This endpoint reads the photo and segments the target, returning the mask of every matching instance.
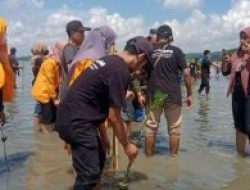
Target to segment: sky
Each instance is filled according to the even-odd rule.
[[[8,42],[10,47],[15,46],[18,50],[18,55],[29,55],[32,44],[38,41],[43,41],[51,45],[56,41],[62,39],[67,39],[65,28],[66,23],[74,19],[80,19],[86,26],[95,27],[103,25],[108,25],[114,29],[118,35],[117,43],[121,50],[127,39],[139,35],[148,35],[149,29],[158,27],[163,24],[167,24],[172,27],[174,35],[174,45],[179,46],[185,53],[196,52],[203,52],[206,48],[215,51],[219,51],[224,48],[228,49],[237,47],[239,44],[239,32],[246,27],[250,25],[250,0],[0,0],[0,16],[4,17],[8,22]]]

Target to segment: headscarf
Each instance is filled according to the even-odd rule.
[[[236,71],[239,66],[241,66],[241,80],[244,92],[246,97],[248,96],[248,88],[250,84],[249,84],[250,66],[250,55],[245,53],[243,54],[239,52],[241,52],[241,48],[239,48],[237,52],[232,55],[231,62],[232,66],[231,71],[230,83],[229,84],[228,94],[233,91],[235,84],[236,75]],[[242,32],[246,34],[249,39],[250,37],[250,27],[248,27],[241,31],[242,34]]]
[[[31,49],[32,56],[31,58],[31,62],[32,68],[35,67],[36,67],[36,60],[39,59],[44,59],[47,54],[48,54],[49,50],[47,44],[43,42],[37,41],[39,42],[34,43]],[[40,69],[40,66],[39,67]]]
[[[62,56],[62,53],[64,48],[67,43],[67,42],[63,40],[59,40],[61,41],[58,41],[53,45],[50,47],[48,57],[50,57],[54,58],[57,63],[59,63]]]
[[[246,27],[243,31],[240,31],[244,33],[249,37],[250,37],[250,27]]]
[[[3,87],[3,101],[8,102],[12,102],[14,94],[14,75],[13,71],[9,62],[8,53],[8,48],[7,43],[5,39],[6,38],[6,34],[7,24],[4,18],[0,17],[0,63],[2,64],[5,74],[5,83]]]
[[[96,60],[106,55],[106,53],[110,45],[115,42],[116,37],[116,33],[108,26],[101,26],[99,27],[94,29],[89,32],[85,38],[82,45],[79,50],[71,64],[69,66],[69,73],[71,73],[76,63],[81,60],[86,59]]]
[[[36,42],[32,47],[31,50],[32,56],[43,55],[47,55],[45,54],[49,51],[48,48],[47,44],[43,42],[38,42],[40,41]]]

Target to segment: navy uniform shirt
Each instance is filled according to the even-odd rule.
[[[204,58],[202,61],[201,66],[201,73],[202,77],[209,76],[210,72],[210,67],[212,63],[208,59]]]
[[[167,102],[175,103],[181,105],[182,103],[181,89],[180,82],[180,75],[185,68],[187,68],[187,64],[185,60],[185,57],[182,51],[182,50],[177,47],[170,45],[166,48],[163,50],[165,43],[154,44],[154,52],[152,56],[152,61],[151,59],[152,66],[150,75],[149,80],[148,92],[148,96],[152,98],[157,90],[159,90],[163,93],[167,95]],[[155,67],[154,65],[159,55],[161,55],[161,57],[157,65]]]
[[[74,83],[69,89],[65,97],[59,107],[57,114],[57,120],[55,126],[56,130],[62,133],[67,133],[68,129],[73,130],[77,128],[82,131],[88,125],[96,126],[96,127],[106,119],[108,115],[110,107],[122,108],[125,98],[126,91],[127,91],[130,74],[128,69],[123,59],[116,55],[110,55],[96,61],[83,73],[78,77]]]

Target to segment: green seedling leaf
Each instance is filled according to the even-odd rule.
[[[159,90],[157,90],[154,94],[152,101],[152,106],[151,104],[152,109],[157,109],[161,107],[163,105],[165,101],[168,96],[168,95]]]

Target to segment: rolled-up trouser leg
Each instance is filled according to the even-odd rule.
[[[158,130],[160,121],[160,118],[163,111],[163,106],[157,109],[149,109],[149,106],[147,106],[146,109],[147,120],[146,121],[146,127],[145,144],[145,154],[148,156],[152,156],[154,152],[155,142],[156,134]],[[154,126],[153,124],[152,127],[148,121],[152,121],[152,113],[156,122]]]
[[[164,112],[167,122],[168,126],[169,142],[170,155],[175,155],[177,154],[179,149],[180,135],[180,128],[182,120],[181,105],[176,104],[172,103],[167,103],[164,108]]]

